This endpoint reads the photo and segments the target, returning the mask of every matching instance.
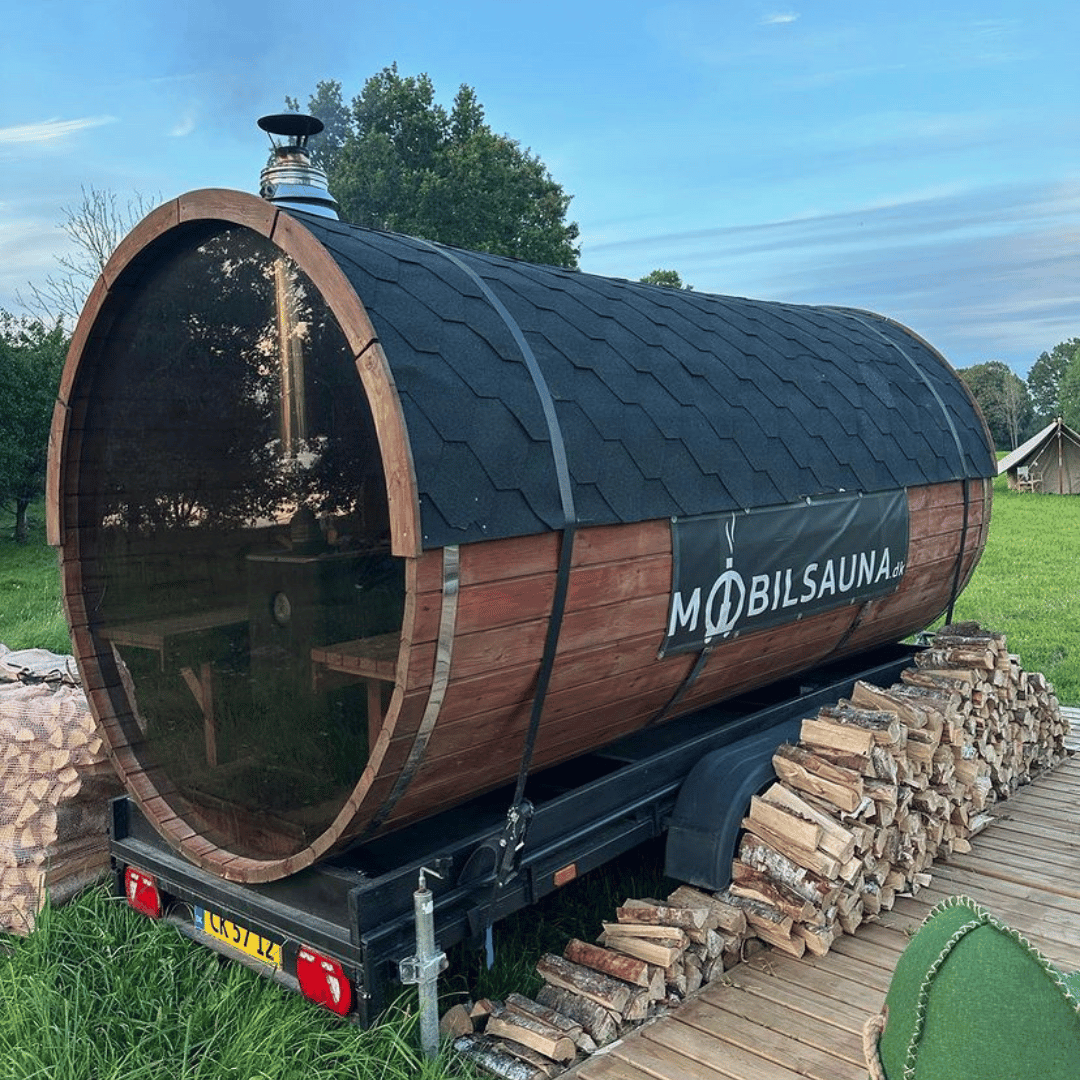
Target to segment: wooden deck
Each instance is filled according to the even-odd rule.
[[[1057,965],[1067,970],[1080,969],[1080,757],[1074,757],[993,809],[998,820],[974,840],[972,852],[935,865],[933,883],[913,897],[899,899],[893,910],[862,926],[856,935],[839,937],[827,957],[794,959],[769,950],[733,969],[672,1014],[643,1027],[572,1071],[576,1080],[836,1080],[865,1080],[867,1073],[862,1050],[862,1026],[867,1017],[881,1008],[896,960],[910,937],[938,900],[965,893],[1025,936]]]

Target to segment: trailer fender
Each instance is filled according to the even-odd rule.
[[[790,720],[706,754],[689,772],[679,791],[668,829],[665,856],[665,874],[671,878],[714,891],[725,889],[731,883],[731,864],[736,855],[741,823],[748,810],[752,796],[760,792],[776,779],[772,759],[777,747],[787,741],[797,741],[802,720]]]

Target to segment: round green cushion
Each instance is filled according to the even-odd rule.
[[[1017,932],[1004,925],[967,897],[954,897],[936,906],[904,951],[895,969],[886,1001],[887,1021],[878,1046],[881,1064],[888,1080],[1076,1080],[1080,1075],[1080,984],[1077,973],[1066,977]]]

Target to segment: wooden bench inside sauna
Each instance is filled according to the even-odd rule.
[[[161,834],[195,863],[233,881],[279,879],[352,842],[386,833],[514,780],[537,697],[536,770],[576,756],[640,728],[920,630],[947,607],[971,574],[985,543],[995,457],[979,411],[947,362],[916,334],[878,315],[669,290],[457,250],[282,208],[242,193],[202,190],[152,212],[120,246],[95,288],[77,328],[56,409],[50,477],[50,532],[61,553],[66,609],[90,702],[128,789]]]

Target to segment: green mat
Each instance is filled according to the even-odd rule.
[[[1080,973],[1062,974],[1019,933],[1008,927],[967,897],[953,897],[936,906],[904,951],[895,969],[886,1001],[887,1019],[877,1047],[886,1080],[1078,1080],[1080,1076]]]

